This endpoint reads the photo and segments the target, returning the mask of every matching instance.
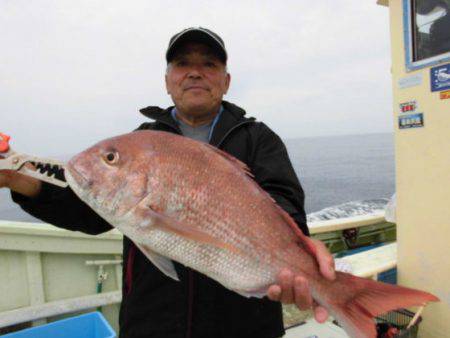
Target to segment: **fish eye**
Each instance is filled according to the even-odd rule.
[[[118,152],[114,151],[110,151],[105,154],[104,154],[103,158],[106,163],[112,165],[117,163],[119,159],[119,155]]]

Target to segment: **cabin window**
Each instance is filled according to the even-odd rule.
[[[450,60],[450,0],[404,0],[404,12],[406,64],[408,70],[413,70],[439,63],[443,61]]]

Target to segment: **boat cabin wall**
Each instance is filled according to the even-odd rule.
[[[450,23],[450,1],[391,0],[378,2],[389,6],[391,39],[394,128],[395,132],[397,212],[398,276],[400,284],[428,291],[436,295],[441,299],[441,303],[431,304],[426,308],[420,330],[422,337],[448,337],[450,333],[450,261],[449,253],[450,243],[450,25],[447,30],[442,28]]]

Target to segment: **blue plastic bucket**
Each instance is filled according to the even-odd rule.
[[[69,318],[57,321],[36,327],[30,328],[12,333],[1,336],[3,338],[81,338],[115,338],[116,336],[114,331],[101,313],[96,312],[89,313]]]

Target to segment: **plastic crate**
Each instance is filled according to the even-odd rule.
[[[370,245],[362,246],[358,248],[347,250],[340,252],[335,255],[336,258],[340,258],[356,254],[362,252],[379,247],[384,245],[387,243],[377,243]]]
[[[380,316],[376,318],[377,324],[378,337],[382,337],[387,327],[394,327],[398,329],[398,333],[393,337],[400,338],[416,338],[418,333],[420,323],[422,319],[420,316],[414,325],[407,329],[408,325],[414,316],[413,312],[403,309],[399,310],[396,310]]]
[[[114,331],[100,312],[92,312],[85,314],[57,321],[47,324],[19,331],[1,336],[3,338],[81,338],[115,338],[116,336]]]
[[[358,248],[364,246],[372,245],[377,243],[392,242],[396,240],[396,225],[391,223],[386,222],[382,223],[364,226],[354,229],[336,230],[334,231],[312,234],[313,238],[318,239],[325,243],[330,252],[334,254],[339,253],[346,250]]]

